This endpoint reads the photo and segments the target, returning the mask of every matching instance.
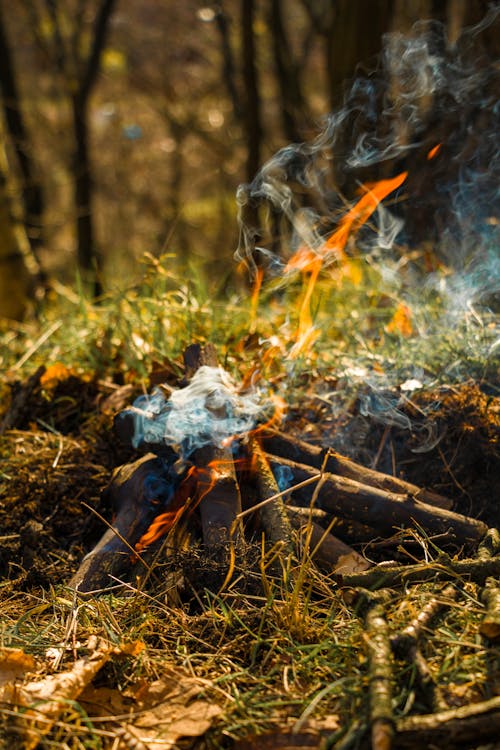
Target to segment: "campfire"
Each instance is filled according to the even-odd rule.
[[[145,454],[135,462],[117,468],[108,489],[116,510],[115,519],[97,546],[85,558],[70,584],[79,594],[97,593],[142,565],[144,574],[150,567],[151,553],[174,528],[187,522],[198,527],[207,558],[225,566],[226,584],[234,571],[245,567],[245,549],[248,539],[262,536],[269,547],[277,546],[280,556],[298,559],[297,545],[305,545],[314,562],[344,586],[382,581],[394,574],[386,561],[374,565],[369,546],[419,531],[448,552],[473,551],[486,536],[489,528],[481,521],[453,511],[451,500],[425,488],[363,466],[329,448],[311,444],[287,433],[280,402],[276,399],[260,404],[257,392],[242,393],[227,373],[218,366],[215,347],[194,345],[185,350],[185,385],[178,389],[158,389],[151,395],[142,396],[115,418],[117,436]]]

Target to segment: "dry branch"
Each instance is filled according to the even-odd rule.
[[[480,596],[482,602],[486,608],[486,612],[480,625],[480,633],[491,641],[500,641],[500,588],[497,580],[491,577],[486,580],[486,582]]]
[[[412,750],[416,748],[438,747],[442,750],[454,750],[461,747],[476,747],[491,742],[497,742],[500,735],[500,695],[489,700],[427,715],[408,717],[398,720],[396,724],[396,747],[401,750]]]
[[[264,448],[269,452],[318,469],[324,468],[326,472],[351,479],[370,486],[399,494],[407,494],[417,500],[446,509],[451,509],[453,504],[451,500],[428,490],[419,487],[403,480],[363,466],[332,450],[312,445],[279,431],[269,429],[264,432],[262,438]]]
[[[454,585],[450,584],[445,587],[441,594],[432,598],[422,609],[414,620],[401,632],[391,638],[391,645],[394,651],[398,656],[402,656],[409,651],[411,647],[415,646],[425,630],[429,628],[432,622],[445,611],[458,596],[458,590]]]
[[[393,680],[392,657],[387,624],[383,604],[380,600],[369,600],[364,619],[368,655],[370,715],[372,750],[391,750],[394,731],[394,720],[392,708],[392,686]]]
[[[458,596],[458,589],[451,584],[445,587],[440,596],[433,597],[422,609],[414,620],[402,631],[391,638],[391,647],[395,655],[413,665],[418,685],[430,709],[435,711],[444,710],[448,707],[440,689],[434,680],[428,665],[419,647],[418,642],[425,630],[429,628],[435,619],[443,613]]]
[[[361,587],[371,590],[397,587],[408,584],[414,584],[432,580],[436,581],[453,580],[464,578],[482,584],[489,576],[496,577],[500,576],[500,556],[496,556],[486,560],[469,559],[453,560],[445,556],[431,563],[421,563],[413,565],[380,565],[365,572],[342,576],[342,586],[353,588]]]
[[[164,460],[150,453],[135,462],[118,467],[114,472],[106,492],[109,496],[116,511],[116,516],[112,525],[105,533],[99,542],[83,560],[78,570],[70,580],[69,586],[81,593],[87,593],[105,588],[110,582],[110,576],[120,577],[131,566],[131,562],[134,557],[134,546],[147,530],[169,495],[173,490],[166,478],[166,469]],[[159,492],[155,498],[151,497],[151,481],[156,481],[159,487]]]
[[[459,544],[470,542],[479,542],[488,531],[487,526],[482,522],[445,509],[425,504],[406,495],[402,495],[366,485],[348,478],[325,473],[319,479],[314,489],[317,505],[333,514],[359,521],[378,530],[382,534],[390,535],[395,528],[407,527],[415,522],[430,534],[447,534],[449,539]],[[294,485],[302,482],[309,477],[317,475],[318,471],[307,466],[281,458],[269,456],[271,467],[287,466],[291,470]],[[311,501],[312,493],[310,485],[295,491],[291,486],[292,497],[297,496],[307,502]]]
[[[262,525],[269,540],[274,543],[281,543],[286,551],[292,555],[291,526],[282,498],[276,496],[280,491],[265,455],[256,437],[251,437],[249,441],[249,447],[251,455],[251,464],[256,476],[259,493],[259,501],[274,498],[260,508],[260,516]]]

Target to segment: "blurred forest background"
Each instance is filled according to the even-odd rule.
[[[74,284],[77,277],[92,285],[95,295],[135,279],[142,254],[172,254],[172,268],[179,272],[193,265],[224,277],[234,270],[233,254],[239,240],[235,194],[239,183],[251,181],[264,161],[286,144],[314,138],[324,117],[342,103],[345,83],[360,65],[370,69],[386,31],[409,31],[418,19],[433,18],[443,21],[447,44],[453,44],[461,29],[482,20],[490,4],[482,0],[230,0],[214,3],[186,0],[0,0],[0,88],[2,108],[0,126],[0,316],[19,319],[27,312],[40,288]]]

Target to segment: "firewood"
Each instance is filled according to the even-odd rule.
[[[302,514],[299,509],[288,508],[287,512],[292,525],[300,534],[301,539],[307,543],[308,551],[316,564],[327,572],[344,573],[355,572],[365,570],[371,567],[371,563],[369,562],[352,548],[310,518],[308,519],[306,513]]]
[[[388,627],[385,615],[383,601],[371,596],[367,603],[364,620],[367,650],[368,654],[368,674],[371,739],[372,750],[391,750],[394,732],[394,720],[392,706],[393,667]]]
[[[447,534],[449,540],[461,545],[468,542],[479,542],[488,530],[486,525],[482,522],[445,509],[423,503],[407,495],[402,495],[366,485],[348,478],[325,473],[320,476],[314,491],[318,507],[328,510],[333,514],[357,520],[376,529],[382,534],[388,535],[396,528],[417,524],[430,534]],[[269,456],[269,461],[273,470],[280,466],[286,466],[291,470],[294,485],[302,482],[309,477],[317,475],[318,471],[307,466],[281,458]],[[310,485],[294,491],[293,484],[290,489],[292,497],[296,496],[311,501],[312,493]]]
[[[111,499],[116,512],[116,517],[99,542],[83,560],[68,585],[80,594],[104,589],[110,582],[110,576],[118,577],[128,570],[135,555],[134,547],[147,530],[154,519],[171,501],[174,493],[176,478],[170,473],[168,464],[163,459],[148,453],[135,462],[118,467],[114,472],[106,492]]]
[[[291,535],[291,526],[281,497],[275,497],[280,491],[265,455],[256,437],[251,437],[248,443],[251,459],[251,466],[256,476],[260,501],[274,498],[260,508],[260,518],[267,538],[273,543],[281,543],[283,547],[289,554],[293,554]]]
[[[453,504],[451,500],[429,490],[421,488],[403,480],[363,466],[333,450],[315,446],[280,431],[268,429],[262,435],[263,446],[268,452],[318,469],[322,468],[332,474],[349,478],[370,486],[399,494],[406,494],[417,500],[446,509],[451,509]]]
[[[421,748],[438,747],[442,750],[453,750],[460,748],[476,747],[497,742],[500,731],[500,695],[491,699],[484,701],[430,714],[401,718],[396,723],[396,745],[399,750],[412,750],[417,747]]]
[[[197,469],[200,487],[199,503],[204,542],[207,547],[216,557],[225,558],[228,548],[232,544],[241,549],[244,541],[242,525],[237,515],[241,512],[241,497],[236,475],[231,447],[221,447],[207,445],[193,452],[192,460]],[[200,366],[218,367],[216,349],[210,344],[203,346],[195,344],[185,349],[184,358],[186,377],[191,378]]]
[[[387,587],[391,588],[433,580],[437,581],[454,580],[458,577],[462,577],[480,584],[484,583],[488,577],[500,577],[500,555],[486,560],[470,559],[454,560],[444,555],[434,562],[409,565],[379,565],[367,571],[343,576],[341,580],[342,586],[355,588],[362,587],[371,590]]]
[[[482,635],[489,640],[495,642],[500,640],[500,588],[497,580],[492,577],[486,579],[484,588],[480,593],[480,599],[486,608],[486,612],[480,625],[479,630]],[[489,560],[496,554],[500,553],[500,531],[496,528],[490,529],[478,548],[478,558],[485,561]]]

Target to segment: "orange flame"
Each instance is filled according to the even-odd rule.
[[[404,337],[408,337],[413,334],[412,317],[410,308],[402,302],[400,302],[397,307],[391,320],[386,326],[385,330],[389,333],[398,333]]]
[[[250,313],[250,322],[249,331],[254,332],[256,327],[257,311],[260,292],[264,275],[264,271],[262,267],[257,267],[255,278],[251,296]]]
[[[361,186],[364,193],[360,199],[341,220],[337,229],[331,234],[320,248],[315,250],[309,247],[303,246],[293,255],[285,268],[285,272],[298,270],[309,276],[300,306],[298,327],[295,343],[289,355],[292,359],[297,357],[309,347],[318,336],[318,332],[314,329],[311,312],[311,298],[321,269],[325,259],[333,254],[339,261],[346,260],[345,249],[349,237],[358,230],[368,220],[382,200],[403,184],[409,174],[405,171],[392,178]]]
[[[172,502],[172,507],[167,511],[157,516],[152,522],[146,531],[135,545],[136,552],[140,554],[154,542],[169,531],[177,522],[186,509],[190,508],[190,500],[194,496],[196,476],[195,475],[195,467],[191,467],[178,489]]]
[[[436,157],[440,150],[443,144],[439,143],[430,149],[426,156],[427,160],[431,160]]]

